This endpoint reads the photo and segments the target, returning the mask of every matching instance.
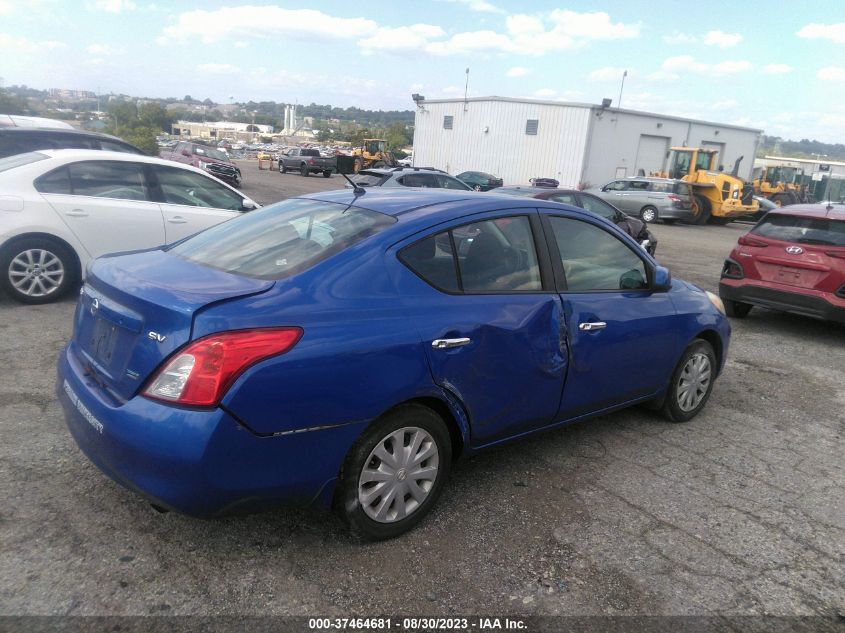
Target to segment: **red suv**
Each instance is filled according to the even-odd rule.
[[[826,204],[811,205],[793,205],[772,210],[748,233],[741,236],[722,269],[719,291],[728,315],[740,318],[745,317],[754,305],[834,321],[845,323],[845,207]]]

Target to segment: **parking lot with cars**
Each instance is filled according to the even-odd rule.
[[[110,481],[83,456],[69,435],[54,392],[56,357],[71,333],[75,296],[43,306],[19,305],[0,297],[0,358],[6,370],[0,377],[0,526],[0,591],[5,612],[36,614],[284,614],[414,613],[609,614],[836,615],[845,612],[845,569],[841,555],[845,526],[841,450],[845,397],[845,327],[757,308],[744,320],[732,320],[733,335],[726,368],[702,414],[688,424],[672,424],[647,409],[629,409],[490,450],[456,465],[450,482],[432,515],[412,532],[392,541],[360,545],[331,516],[296,509],[204,521],[157,511],[135,494]],[[748,226],[735,223],[724,226],[649,225],[661,243],[656,258],[677,277],[716,292],[723,260]],[[259,170],[249,162],[241,164],[243,192],[260,204],[343,185],[343,177],[317,178]]]

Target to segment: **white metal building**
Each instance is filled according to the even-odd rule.
[[[588,104],[518,99],[492,96],[466,99],[424,100],[419,102],[415,118],[414,165],[441,168],[454,175],[471,169],[501,176],[506,184],[527,184],[532,177],[550,177],[558,180],[562,187],[595,186],[617,177],[631,176],[665,168],[669,149],[673,146],[712,147],[718,150],[717,162],[730,172],[737,158],[743,156],[739,171],[740,177],[749,178],[761,131],[756,129]]]

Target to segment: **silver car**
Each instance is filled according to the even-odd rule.
[[[439,188],[472,191],[472,188],[456,178],[451,176],[445,172],[436,169],[415,167],[399,167],[395,168],[374,168],[362,170],[350,178],[357,185],[363,187],[404,187],[427,188]]]
[[[647,223],[661,220],[668,224],[678,220],[692,221],[695,215],[692,206],[692,198],[689,184],[680,180],[642,177],[630,177],[610,181],[602,187],[587,191],[611,203],[625,213],[638,217]]]

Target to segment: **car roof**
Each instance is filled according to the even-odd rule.
[[[834,203],[822,202],[814,204],[801,204],[779,207],[768,212],[767,217],[772,214],[781,215],[788,215],[805,217],[834,219],[835,220],[845,220],[845,204],[839,203]]]
[[[583,193],[582,191],[570,189],[543,187],[529,186],[511,185],[497,188],[494,191],[498,193],[503,193],[509,191],[525,191],[535,193],[548,193],[551,195],[558,193]]]

